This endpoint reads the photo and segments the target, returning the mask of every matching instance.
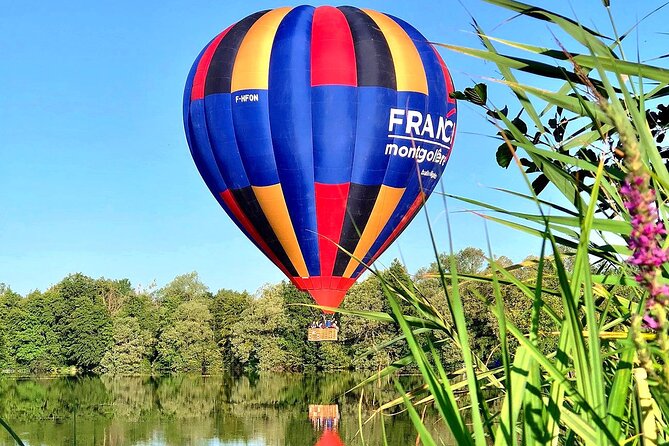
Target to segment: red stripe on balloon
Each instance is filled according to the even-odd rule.
[[[201,99],[204,97],[206,77],[213,56],[217,48],[221,41],[232,27],[235,25],[231,25],[217,36],[209,45],[200,59],[193,82],[191,93],[191,100]]]
[[[328,277],[332,274],[337,253],[346,209],[350,183],[338,184],[324,184],[315,182],[315,194],[317,225],[317,229],[319,237],[319,248],[320,256],[321,274]]]
[[[357,72],[353,39],[348,23],[343,13],[336,8],[328,6],[317,7],[313,17],[311,47],[311,86],[328,85],[340,85],[357,86]]]
[[[260,248],[275,265],[277,265],[286,276],[291,277],[291,275],[283,264],[279,260],[262,238],[246,215],[241,209],[234,198],[229,188],[228,190],[220,193],[220,195],[224,202],[233,214],[237,220],[244,228],[257,244]]]
[[[445,63],[439,53],[433,45],[432,47],[433,51],[434,51],[439,62],[441,66],[446,85],[447,89],[447,101],[450,103],[456,103],[455,99],[450,97],[450,93],[455,91],[453,82],[449,71]]]
[[[356,279],[330,276],[316,276],[307,278],[292,277],[299,289],[309,292],[317,305],[335,308],[341,304],[345,297],[346,293],[354,283]],[[332,311],[323,310],[326,313],[332,313]]]

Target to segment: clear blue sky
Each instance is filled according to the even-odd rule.
[[[181,104],[184,80],[196,55],[214,35],[232,23],[256,11],[286,5],[285,1],[264,0],[226,1],[203,0],[147,2],[117,0],[112,2],[27,0],[1,3],[0,29],[0,280],[21,293],[49,287],[71,272],[80,272],[94,277],[129,278],[134,285],[165,284],[176,275],[196,270],[211,289],[226,288],[255,290],[264,283],[281,281],[283,275],[240,233],[210,195],[193,165],[182,129]],[[494,133],[476,108],[461,103],[457,142],[444,176],[446,191],[515,208],[520,205],[489,189],[494,186],[525,190],[517,171],[503,171],[495,165],[494,155],[498,142],[481,135]],[[387,12],[409,21],[433,41],[479,47],[464,9],[457,1],[418,0],[402,1],[359,0],[354,5]],[[490,34],[536,44],[555,45],[545,25],[528,26],[526,21],[505,22],[512,14],[476,0],[463,1]],[[433,260],[427,235],[425,218],[420,216],[380,260],[386,264],[401,254],[411,272]],[[442,51],[459,89],[496,73],[492,65]],[[517,260],[538,250],[538,241],[490,225],[494,251]],[[471,214],[456,212],[452,216],[455,249],[485,245],[483,222]],[[663,11],[647,23],[649,31],[638,38],[642,56],[665,54],[669,37],[656,33],[666,30],[667,11]],[[620,29],[627,29],[635,20],[659,5],[660,1],[626,2],[612,1]],[[574,1],[576,12],[585,24],[610,32],[600,0]],[[441,199],[434,195],[428,205],[442,251],[447,247]],[[567,2],[541,1],[542,6],[552,5],[567,14],[571,8]],[[511,101],[501,88],[491,90],[495,102]],[[468,208],[453,201],[451,212]]]

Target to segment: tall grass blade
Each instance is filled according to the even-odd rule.
[[[6,423],[0,416],[0,426],[2,426],[10,435],[16,442],[18,446],[25,446],[21,439],[16,433],[9,425],[10,424]]]
[[[525,348],[521,347],[516,350],[513,366],[508,368],[507,375],[507,391],[501,411],[501,415],[496,437],[495,446],[503,446],[517,443],[516,428],[516,421],[522,409],[526,384],[529,374],[529,367],[532,359],[527,353]],[[513,392],[508,391],[513,388]]]
[[[421,443],[426,446],[436,446],[436,443],[424,424],[420,416],[410,401],[404,397],[405,403],[407,410],[420,438]],[[406,393],[397,379],[395,382],[397,390],[403,395]]]
[[[528,374],[526,386],[528,390],[524,392],[523,405],[523,436],[525,444],[529,446],[548,444],[549,440],[546,409],[543,403],[541,394],[542,382],[541,372],[538,364],[534,359],[530,358],[527,365]],[[545,259],[546,240],[542,240],[534,290],[530,329],[527,339],[537,348],[538,344],[541,312],[546,306],[543,301],[542,290]],[[561,322],[554,310],[551,309],[548,313],[559,326]]]

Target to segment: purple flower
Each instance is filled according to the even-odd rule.
[[[656,330],[660,328],[660,323],[652,316],[648,313],[646,313],[643,317],[643,322],[646,327],[652,329],[652,330]]]
[[[658,296],[669,296],[669,285],[663,285],[658,287],[654,287],[651,294],[653,298],[654,298]],[[649,305],[650,307],[650,303],[649,301]]]
[[[649,187],[649,177],[647,173],[631,172],[620,190],[624,200],[624,206],[630,212],[632,228],[627,246],[633,251],[628,262],[639,267],[639,273],[635,276],[636,281],[649,290],[651,298],[647,302],[645,315],[643,319],[645,326],[656,331],[660,326],[659,322],[652,315],[650,310],[655,304],[665,305],[669,304],[669,286],[658,284],[658,268],[669,260],[669,255],[666,250],[662,248],[662,239],[667,233],[665,226],[659,219],[655,191]]]

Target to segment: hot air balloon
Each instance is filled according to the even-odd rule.
[[[319,306],[337,307],[367,265],[380,256],[414,218],[439,181],[453,148],[456,124],[456,102],[448,96],[454,90],[449,72],[437,51],[415,28],[399,18],[367,9],[345,6],[296,6],[257,12],[228,27],[205,46],[193,65],[186,83],[183,107],[185,130],[192,157],[208,188],[240,230],[300,289],[309,292]]]

